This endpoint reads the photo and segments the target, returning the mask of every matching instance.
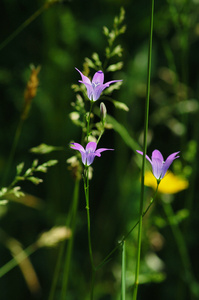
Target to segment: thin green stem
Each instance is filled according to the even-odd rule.
[[[87,142],[88,144],[88,140],[90,133],[90,123],[91,115],[93,104],[95,102],[91,101],[89,114],[87,118]]]
[[[121,300],[125,300],[126,298],[126,243],[127,242],[123,241],[122,246],[122,268],[121,289]]]
[[[88,234],[88,239],[89,253],[90,257],[91,265],[93,272],[95,269],[94,263],[93,261],[93,257],[91,241],[91,237],[90,220],[90,215],[89,198],[89,176],[88,171],[89,173],[89,167],[86,167],[85,170],[84,187],[86,203],[87,218]]]
[[[39,16],[40,16],[41,13],[47,9],[53,4],[59,1],[46,1],[46,3],[35,12],[25,21],[10,35],[0,44],[0,50],[1,50],[6,46],[22,31]]]
[[[136,263],[135,278],[134,288],[133,295],[133,300],[137,300],[137,294],[139,282],[140,259],[141,249],[142,227],[143,210],[144,196],[144,184],[145,164],[147,148],[147,141],[148,125],[149,109],[150,87],[151,67],[152,47],[153,27],[154,5],[154,0],[151,0],[151,8],[150,29],[150,35],[149,42],[148,59],[147,80],[147,89],[146,98],[145,109],[144,130],[144,140],[143,159],[142,163],[141,182],[141,191],[140,206],[139,217],[138,238],[138,246]]]
[[[67,249],[64,266],[64,271],[62,285],[61,295],[61,299],[63,299],[64,300],[66,297],[70,268],[71,259],[74,241],[75,232],[76,222],[76,218],[78,205],[79,193],[79,184],[80,180],[77,178],[75,182],[72,205],[71,216],[71,220],[69,226],[71,228],[72,234],[71,238],[69,240],[67,245]],[[55,280],[57,276],[55,271],[55,273]],[[54,291],[51,291],[52,294],[54,294]],[[49,298],[49,300],[52,299],[54,298]]]
[[[24,250],[22,251],[18,254],[12,259],[7,263],[0,268],[0,278],[2,277],[15,267],[21,262],[32,254],[38,249],[36,245],[34,244],[33,244],[29,246]]]
[[[100,134],[98,138],[97,143],[98,144],[104,132],[104,129],[103,129]]]
[[[92,274],[91,287],[91,292],[90,299],[93,300],[94,298],[94,286],[95,282],[96,270],[92,270]]]
[[[91,292],[90,299],[93,300],[94,290],[94,285],[96,269],[94,264],[92,248],[91,239],[91,233],[90,216],[89,198],[89,168],[87,165],[85,168],[84,185],[84,187],[86,203],[87,219],[88,235],[88,239],[89,253],[91,265],[92,273],[91,288]]]
[[[100,269],[102,266],[108,262],[111,256],[123,243],[129,236],[134,229],[136,228],[140,221],[139,219],[135,224],[130,230],[121,240],[117,245],[103,260],[96,268],[96,270]],[[144,217],[149,210],[150,208],[154,202],[157,195],[158,190],[158,186],[159,186],[158,184],[154,195],[151,199],[149,204],[143,213],[142,218]]]
[[[54,274],[49,296],[48,300],[53,300],[54,298],[55,293],[56,289],[56,287],[58,280],[61,267],[63,261],[63,257],[65,248],[65,243],[62,243],[60,246],[59,252],[55,268]]]

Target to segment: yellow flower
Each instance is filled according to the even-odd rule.
[[[167,172],[165,176],[160,182],[158,190],[160,193],[164,193],[171,194],[177,193],[183,190],[188,188],[189,184],[189,183],[186,179],[182,179],[181,177],[174,175],[171,171]],[[145,174],[145,185],[151,187],[155,190],[156,190],[157,186],[157,180],[154,176],[151,171],[146,171]]]

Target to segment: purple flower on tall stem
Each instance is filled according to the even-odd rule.
[[[86,146],[85,150],[82,145],[78,143],[71,143],[70,147],[75,150],[78,150],[81,154],[82,159],[82,163],[86,166],[88,166],[92,164],[94,160],[95,156],[101,157],[101,152],[108,150],[113,150],[115,149],[101,148],[100,148],[96,150],[97,144],[98,143],[93,142],[89,142]]]
[[[83,79],[78,81],[86,86],[87,90],[87,94],[88,98],[92,101],[94,101],[98,100],[101,94],[104,89],[110,86],[110,84],[121,81],[123,80],[115,80],[104,83],[104,74],[101,70],[95,73],[92,79],[92,83],[90,80],[87,76],[83,75],[82,72],[75,68],[80,74],[82,78]]]
[[[164,161],[164,159],[160,151],[159,150],[155,150],[152,152],[152,156],[151,159],[146,155],[147,160],[151,163],[152,167],[153,174],[158,181],[160,181],[165,175],[168,169],[172,163],[176,158],[180,158],[177,155],[180,151],[173,153],[167,157],[166,161]],[[139,154],[143,155],[143,152],[136,150]]]

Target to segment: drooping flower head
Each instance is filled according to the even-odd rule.
[[[83,146],[78,143],[71,143],[70,147],[75,150],[78,150],[81,154],[82,159],[82,163],[86,166],[88,166],[92,164],[94,160],[95,156],[101,157],[101,152],[108,150],[113,150],[115,149],[101,148],[100,148],[96,150],[97,144],[98,143],[93,142],[89,142],[86,146],[85,150],[83,147]]]
[[[92,79],[92,83],[90,80],[87,76],[83,75],[82,72],[75,68],[80,74],[82,78],[83,79],[78,81],[86,86],[87,90],[87,94],[88,98],[92,101],[94,101],[98,100],[101,94],[104,89],[110,86],[110,84],[121,81],[123,80],[115,80],[104,83],[104,74],[101,70],[95,73]]]
[[[160,151],[159,150],[155,150],[152,152],[152,156],[151,159],[146,155],[147,160],[151,163],[153,174],[158,181],[160,181],[165,175],[172,162],[177,158],[180,157],[176,155],[180,152],[180,151],[173,153],[167,157],[166,161],[164,161],[164,159]],[[143,155],[143,152],[136,150],[139,154]]]

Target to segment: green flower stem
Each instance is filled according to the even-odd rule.
[[[198,300],[199,294],[199,285],[196,281],[195,277],[192,270],[190,258],[188,252],[184,238],[182,233],[179,227],[177,222],[175,220],[175,216],[172,207],[170,203],[164,203],[163,201],[162,205],[166,216],[175,239],[178,249],[179,253],[183,266],[185,274],[185,278],[190,290],[191,296],[190,294],[191,298],[189,299],[195,299],[191,297],[196,297],[196,295]]]
[[[71,227],[72,235],[68,242],[67,246],[67,250],[65,259],[64,270],[62,286],[61,295],[61,299],[66,299],[66,295],[68,283],[69,274],[70,270],[70,265],[73,247],[74,241],[75,232],[76,220],[77,210],[78,206],[79,192],[79,183],[80,181],[78,177],[75,182],[74,192],[73,196],[72,207],[71,216],[71,220],[69,225],[70,229]]]
[[[55,296],[56,287],[58,280],[61,267],[63,261],[63,257],[65,248],[65,243],[62,243],[60,246],[59,252],[56,264],[51,287],[49,295],[48,300],[53,300]]]
[[[87,167],[89,166],[85,167],[85,168],[84,187],[86,203],[87,218],[88,234],[88,241],[89,251],[90,259],[91,263],[92,271],[95,271],[95,265],[94,267],[93,257],[91,241],[91,236],[90,231],[91,233],[90,224],[90,215],[89,198],[89,167]]]
[[[121,240],[117,245],[103,260],[96,268],[96,270],[100,269],[101,267],[109,261],[111,256],[123,243],[128,237],[131,233],[137,226],[139,224],[140,220],[138,220],[135,224],[130,230]],[[158,184],[154,195],[151,199],[149,204],[143,213],[142,218],[144,217],[149,210],[152,205],[154,202],[157,195],[158,189],[159,184]]]
[[[12,259],[7,263],[0,268],[0,278],[2,277],[15,267],[21,262],[35,252],[38,248],[36,244],[34,243],[26,248],[26,249],[22,251],[18,254]]]
[[[127,242],[123,241],[122,246],[122,270],[121,287],[121,300],[125,300],[126,298],[126,243]]]
[[[102,129],[98,138],[97,143],[98,144],[104,132],[104,126],[103,129]]]
[[[47,2],[43,5],[24,22],[10,35],[0,44],[0,50],[1,50],[11,42],[18,34],[34,21],[36,18],[53,4],[59,1],[57,0],[58,1],[54,0],[56,1],[45,1]]]
[[[153,26],[154,4],[154,0],[151,0],[151,8],[150,29],[150,35],[149,42],[148,59],[147,80],[147,87],[146,100],[145,109],[144,130],[144,146],[142,166],[141,179],[141,189],[140,208],[139,217],[138,238],[138,246],[136,263],[135,278],[134,288],[133,295],[133,300],[137,300],[137,294],[139,282],[140,259],[141,248],[142,226],[143,211],[144,193],[144,182],[145,166],[147,147],[147,142],[148,124],[149,108],[150,88],[151,66],[152,48]]]
[[[94,101],[91,101],[89,114],[87,118],[87,142],[88,144],[88,140],[90,133],[90,121],[92,109]]]
[[[88,234],[88,239],[89,253],[91,265],[92,271],[91,288],[91,292],[90,299],[93,300],[94,289],[94,285],[95,279],[96,269],[94,264],[92,248],[91,240],[90,215],[89,198],[89,168],[87,165],[85,168],[84,185],[84,187],[86,203],[87,218]]]

